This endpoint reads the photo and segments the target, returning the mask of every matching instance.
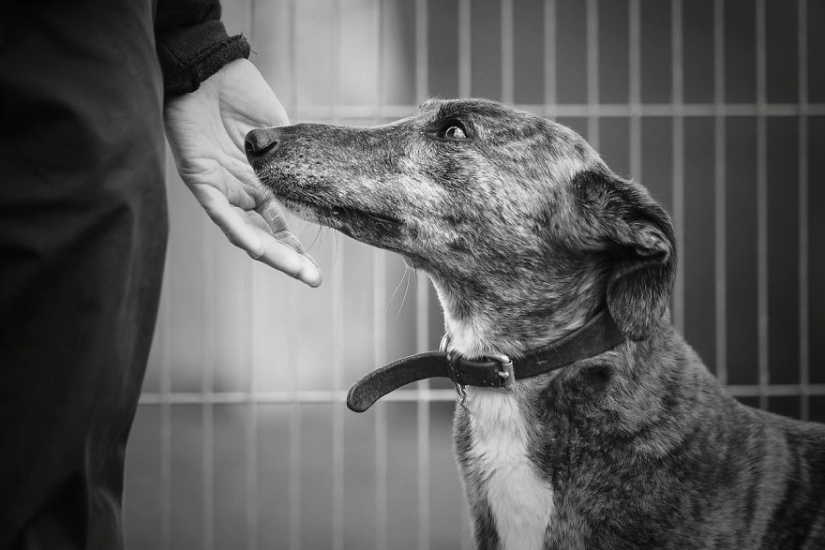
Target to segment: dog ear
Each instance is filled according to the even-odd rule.
[[[654,201],[643,187],[605,172],[588,172],[580,175],[577,182],[579,196],[591,229],[600,244],[596,246],[608,254],[610,268],[606,290],[606,304],[615,322],[629,339],[636,341],[645,339],[660,321],[667,309],[676,274],[677,254],[673,226],[666,212]]]

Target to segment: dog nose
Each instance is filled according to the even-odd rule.
[[[258,158],[277,149],[281,141],[280,134],[277,128],[266,128],[264,129],[254,129],[247,133],[245,140],[245,149],[248,159]]]

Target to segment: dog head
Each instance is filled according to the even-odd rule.
[[[283,203],[303,217],[338,230],[364,243],[401,253],[411,265],[432,275],[449,317],[476,321],[493,316],[511,315],[524,321],[524,327],[503,327],[521,339],[541,321],[556,323],[560,328],[574,328],[605,303],[622,330],[632,339],[643,339],[665,313],[675,273],[674,231],[666,214],[638,184],[616,177],[578,134],[554,122],[489,101],[478,100],[430,101],[415,114],[391,124],[366,129],[307,124],[251,131],[247,137],[247,155],[259,178]]]

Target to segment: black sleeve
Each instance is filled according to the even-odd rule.
[[[156,48],[164,79],[164,96],[168,98],[196,91],[202,82],[217,72],[226,64],[237,59],[249,57],[250,47],[246,39],[241,35],[229,37],[221,20],[221,6],[219,0],[159,0],[157,7],[155,26]]]

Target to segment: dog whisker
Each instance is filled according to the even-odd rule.
[[[406,298],[407,293],[409,286],[409,272],[410,268],[405,264],[405,269],[400,278],[398,283],[386,303],[385,314],[388,313],[390,305],[394,300],[401,286],[406,282],[406,287],[400,304],[398,307],[394,320],[397,321],[400,316],[401,311]]]
[[[326,231],[325,230],[322,226],[318,225],[315,225],[316,229],[315,235],[312,241],[309,246],[309,250],[310,248],[311,250],[318,241],[321,236],[322,232]]]

